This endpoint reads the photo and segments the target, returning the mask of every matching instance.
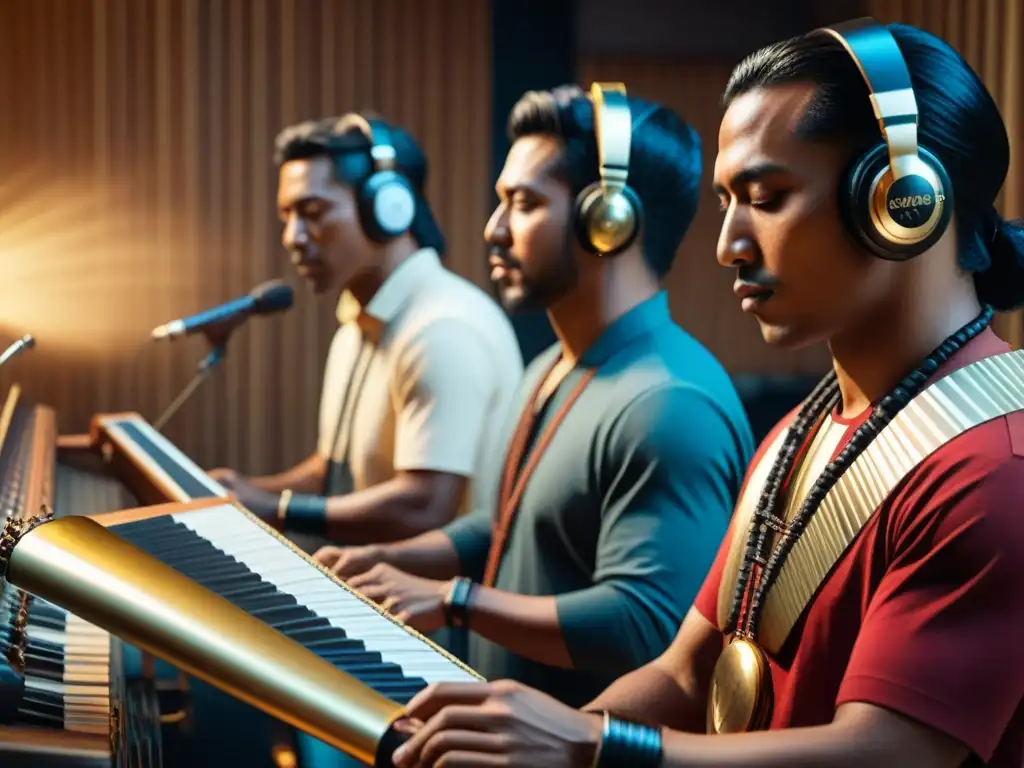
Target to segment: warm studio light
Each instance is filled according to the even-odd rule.
[[[174,266],[181,232],[169,211],[149,215],[139,192],[98,178],[74,179],[50,169],[5,164],[16,169],[0,181],[0,346],[28,332],[34,334],[40,348],[65,360],[100,353],[105,357],[131,355],[147,338],[149,329],[163,320],[181,290],[181,271]],[[155,295],[164,300],[144,303],[135,297]]]

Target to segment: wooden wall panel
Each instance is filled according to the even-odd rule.
[[[373,108],[413,131],[431,159],[429,194],[449,241],[449,265],[482,285],[486,278],[480,232],[490,210],[490,3],[485,0],[112,0],[3,0],[0,9],[0,345],[28,330],[36,335],[39,347],[0,374],[3,389],[16,379],[37,399],[58,407],[62,430],[82,430],[94,411],[134,409],[154,420],[189,378],[206,349],[198,338],[163,346],[146,343],[149,330],[157,324],[240,295],[262,280],[291,274],[273,207],[276,182],[271,156],[273,136],[294,120]],[[272,471],[307,454],[313,445],[322,364],[335,326],[333,311],[298,284],[296,307],[284,317],[255,320],[236,334],[223,367],[165,429],[169,437],[204,465],[229,464],[253,472]]]
[[[601,80],[623,81],[632,94],[664,104],[673,109],[697,130],[702,140],[704,168],[700,206],[694,223],[665,282],[673,314],[677,321],[704,343],[732,373],[818,373],[826,370],[828,363],[827,351],[821,346],[793,352],[780,352],[764,345],[755,320],[742,312],[731,288],[735,273],[718,265],[715,254],[722,218],[717,199],[710,188],[717,148],[718,129],[722,114],[721,96],[733,66],[733,62],[651,59],[636,57],[616,59],[602,57],[598,59],[585,58],[579,62],[579,80],[584,83]]]

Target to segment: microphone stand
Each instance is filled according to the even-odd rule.
[[[226,355],[228,341],[235,328],[241,324],[242,319],[235,319],[222,324],[215,324],[207,327],[202,332],[211,348],[208,354],[199,364],[196,372],[185,387],[152,425],[157,432],[162,432],[163,428],[168,422],[221,363]]]

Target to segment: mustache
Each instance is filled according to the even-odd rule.
[[[290,260],[293,265],[297,266],[303,264],[307,264],[321,261],[320,260],[319,254],[316,248],[311,247],[297,248],[290,249]]]
[[[737,269],[737,278],[740,282],[768,290],[773,289],[780,283],[777,279],[761,266],[749,265],[743,265]]]
[[[521,269],[521,261],[511,254],[509,250],[504,248],[494,247],[489,250],[489,257],[492,259],[496,258],[501,261],[504,266],[515,269]]]

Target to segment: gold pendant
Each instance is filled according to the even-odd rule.
[[[708,695],[707,718],[707,733],[712,734],[739,733],[766,729],[770,722],[773,705],[773,691],[770,667],[766,655],[754,642],[737,634],[723,651],[715,666]]]

